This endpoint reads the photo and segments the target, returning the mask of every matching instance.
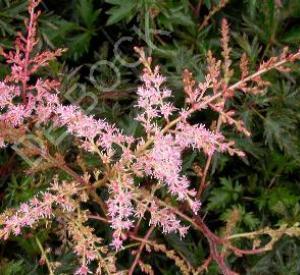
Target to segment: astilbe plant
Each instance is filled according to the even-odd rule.
[[[235,274],[227,265],[225,259],[231,252],[239,256],[259,253],[271,249],[278,236],[278,231],[269,229],[267,233],[271,236],[273,242],[265,246],[248,250],[242,250],[233,245],[231,240],[241,237],[250,238],[264,234],[265,230],[237,235],[229,235],[237,217],[232,217],[232,224],[228,226],[225,237],[219,237],[208,228],[201,217],[201,196],[207,185],[206,177],[213,157],[216,152],[226,153],[243,157],[244,153],[235,147],[234,142],[226,139],[220,131],[222,124],[232,125],[236,130],[248,136],[250,135],[242,121],[236,118],[234,110],[227,109],[227,102],[239,92],[257,94],[270,84],[261,79],[261,75],[272,69],[287,70],[284,63],[297,61],[300,57],[300,52],[289,53],[286,48],[280,56],[271,58],[258,66],[256,72],[250,73],[246,55],[242,56],[240,64],[241,76],[237,82],[232,83],[234,72],[231,66],[229,40],[229,26],[225,19],[222,23],[222,50],[223,61],[216,59],[210,51],[207,56],[207,72],[204,82],[197,84],[189,70],[183,72],[184,91],[186,98],[184,108],[177,108],[172,102],[172,91],[165,86],[166,79],[160,74],[159,66],[153,66],[151,57],[147,57],[143,49],[135,48],[144,67],[141,77],[142,84],[137,90],[137,114],[135,118],[144,129],[144,135],[140,137],[125,135],[120,129],[104,120],[87,115],[76,106],[61,104],[59,97],[59,82],[50,78],[44,79],[33,77],[37,71],[62,54],[64,50],[37,52],[37,21],[39,14],[36,10],[41,1],[31,0],[28,9],[30,17],[26,23],[27,35],[18,34],[14,50],[7,52],[1,49],[1,53],[11,67],[11,73],[0,84],[0,143],[3,148],[34,129],[42,128],[51,124],[58,128],[63,127],[77,140],[81,150],[96,155],[99,159],[99,168],[95,171],[79,174],[71,168],[61,155],[51,153],[46,143],[40,148],[35,148],[34,154],[44,158],[44,166],[58,168],[72,177],[71,181],[60,181],[58,177],[53,178],[49,188],[15,210],[8,209],[0,217],[0,238],[6,240],[12,235],[17,236],[21,234],[23,228],[32,228],[46,220],[55,220],[58,234],[63,247],[72,244],[73,251],[78,257],[78,267],[74,274],[96,274],[133,273],[137,267],[149,274],[153,273],[151,266],[142,262],[141,257],[145,247],[150,251],[164,253],[175,262],[184,274],[192,273],[197,274],[205,270],[212,261],[216,261],[223,274]],[[194,268],[172,250],[168,250],[165,245],[149,240],[154,230],[161,230],[165,235],[174,232],[184,238],[190,227],[201,232],[207,240],[210,248],[208,259],[200,267]],[[188,177],[182,173],[182,155],[187,149],[203,152],[207,159],[205,167],[199,170],[199,187],[193,188]],[[141,243],[135,252],[135,258],[128,270],[118,270],[116,263],[117,257],[116,251],[129,248],[132,241]],[[203,124],[192,124],[189,120],[191,115],[208,108],[220,114],[214,129],[210,130]],[[112,229],[112,240],[109,246],[89,224],[89,220],[95,220]],[[102,209],[98,214],[87,209],[86,202],[98,204]],[[148,225],[149,229],[144,237],[137,236],[142,223]],[[99,195],[99,190],[107,190],[109,197],[106,201]],[[47,261],[49,272],[54,275],[55,265]],[[299,235],[299,230],[289,229],[285,231],[290,235]]]

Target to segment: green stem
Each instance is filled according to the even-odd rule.
[[[38,237],[36,237],[36,242],[41,252],[43,258],[45,259],[49,272],[50,275],[54,275],[54,273],[51,267],[51,264],[48,258],[47,259],[47,255]]]

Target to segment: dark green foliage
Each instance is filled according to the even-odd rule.
[[[225,178],[221,178],[220,183],[221,181],[221,187],[217,188],[215,188],[210,192],[211,194],[209,200],[209,202],[207,208],[210,210],[225,209],[230,206],[231,202],[236,202],[241,197],[243,190],[241,185],[237,182],[234,183],[230,180]]]
[[[86,0],[58,1],[44,1],[42,8],[47,12],[41,16],[40,47],[67,47],[68,51],[63,60],[63,64],[51,63],[51,72],[43,72],[55,76],[59,76],[63,84],[61,95],[66,102],[71,101],[66,91],[72,90],[71,96],[74,101],[81,99],[83,91],[92,94],[99,102],[92,111],[95,116],[102,116],[119,125],[127,134],[141,135],[141,130],[132,119],[134,112],[134,88],[139,76],[139,68],[125,67],[115,54],[114,47],[119,39],[129,37],[120,47],[122,59],[134,63],[137,58],[133,51],[133,46],[144,46],[152,55],[154,63],[161,65],[163,72],[168,78],[168,84],[173,88],[177,105],[182,106],[181,72],[186,68],[190,69],[198,80],[202,80],[206,53],[210,48],[220,57],[220,21],[224,16],[228,19],[232,29],[233,67],[238,68],[238,60],[244,51],[249,58],[251,70],[255,71],[257,63],[279,53],[283,46],[298,47],[300,40],[300,0],[276,0],[233,0],[223,9],[214,15],[208,26],[199,31],[199,27],[208,11],[220,1],[204,0],[198,15],[195,10],[199,1],[133,0],[106,0],[100,1]],[[210,185],[203,197],[202,215],[207,215],[208,225],[214,232],[221,232],[234,209],[239,209],[240,217],[234,232],[246,232],[268,226],[282,224],[292,225],[300,221],[300,101],[299,83],[300,68],[299,63],[292,66],[294,73],[268,73],[266,78],[272,85],[259,96],[237,97],[232,105],[253,135],[246,139],[230,129],[224,128],[225,135],[236,141],[238,146],[248,154],[243,160],[220,155],[214,159],[212,171],[209,176]],[[1,208],[14,207],[46,188],[52,175],[41,176],[42,172],[37,172],[34,176],[25,174],[27,166],[22,159],[16,156],[12,165],[8,158],[13,154],[8,147],[0,156],[1,167],[12,168],[0,170],[0,188]],[[233,256],[230,262],[234,270],[248,275],[263,274],[300,274],[300,243],[297,239],[285,238],[275,246],[273,251],[262,255],[247,257],[243,260]],[[0,275],[46,274],[47,268],[39,265],[40,253],[34,238],[25,239],[17,238],[9,243],[0,246]],[[0,23],[1,45],[12,45],[15,32],[21,29],[21,23],[26,13],[26,1],[1,0],[0,5]],[[173,235],[159,237],[171,248],[179,252],[196,268],[207,258],[208,247],[203,238],[192,231],[183,242]],[[90,69],[104,60],[111,62],[120,72],[120,84],[109,91],[97,88],[89,78]],[[156,274],[181,274],[162,253],[145,259],[153,265],[159,266]],[[111,66],[100,66],[95,73],[95,81],[102,86],[109,86],[117,78]],[[77,154],[72,146],[72,140],[66,138],[58,145],[53,145],[53,150],[66,153],[67,157],[74,160],[74,169],[81,169],[76,161]],[[194,163],[205,164],[203,156],[187,152],[184,158],[184,172],[193,179],[195,174],[192,168]],[[62,258],[50,258],[62,262],[57,274],[72,274],[74,266],[74,255],[67,251]],[[52,246],[51,225],[48,232],[33,231],[44,246]],[[99,164],[89,156],[79,156],[87,162],[87,169],[91,170]],[[192,120],[204,123],[212,118],[212,114],[208,112]],[[211,265],[207,274],[219,274],[216,265]],[[81,107],[88,109],[90,102],[86,99],[80,102]],[[5,75],[6,69],[2,64],[0,71],[1,79]],[[128,266],[128,258],[127,254],[120,266]],[[282,1],[282,8],[276,5]],[[241,242],[240,247],[248,245]],[[62,133],[51,133],[56,136]]]
[[[274,251],[271,252],[258,259],[252,267],[248,269],[247,274],[259,275],[288,274],[294,275],[299,274],[300,270],[300,258],[299,241],[295,241],[287,239],[285,239],[279,243],[275,247]]]

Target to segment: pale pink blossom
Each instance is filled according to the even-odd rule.
[[[0,82],[0,110],[4,108],[8,105],[14,104],[12,102],[13,98],[20,95],[20,91],[19,88],[13,85],[9,85],[3,82]]]
[[[202,204],[201,203],[200,201],[196,200],[189,199],[188,202],[189,204],[191,209],[196,216],[197,214],[198,213],[200,209]]]
[[[123,245],[123,241],[121,237],[121,234],[117,231],[114,232],[112,237],[113,237],[111,244],[111,246],[114,250],[118,251],[122,249]]]
[[[4,222],[3,235],[6,240],[12,232],[16,236],[21,233],[21,229],[25,227],[31,227],[40,220],[46,218],[50,218],[52,215],[52,205],[56,199],[49,193],[45,193],[42,200],[33,199],[27,203],[23,203],[13,216],[8,217]]]
[[[88,150],[93,151],[93,145],[95,144],[100,147],[104,148],[106,150],[110,150],[113,144],[131,144],[134,140],[132,137],[123,135],[120,130],[112,125],[101,119],[95,119],[93,116],[84,114],[78,107],[71,105],[67,106],[59,105],[56,109],[56,116],[55,121],[56,125],[61,126],[66,126],[69,133],[81,138],[85,139],[84,147]]]
[[[182,167],[182,152],[184,148],[176,142],[176,140],[174,136],[170,134],[164,135],[156,134],[153,147],[146,156],[140,157],[134,167],[138,170],[142,170],[148,175],[153,177],[162,182],[166,184],[171,194],[175,195],[179,200],[188,199],[190,192],[189,187],[190,183],[186,176],[182,175],[181,171]]]
[[[123,179],[127,182],[115,181],[111,183],[110,193],[110,197],[107,202],[108,210],[108,214],[110,218],[111,227],[114,229],[112,246],[117,250],[121,248],[123,240],[122,232],[130,230],[133,225],[133,216],[135,212],[132,201],[133,196],[130,190],[125,185],[133,185],[132,179],[127,178]]]
[[[86,265],[83,265],[81,266],[76,270],[74,274],[77,275],[83,275],[92,274],[92,273]]]
[[[149,211],[151,215],[150,221],[150,225],[161,226],[162,228],[163,233],[167,234],[172,233],[179,233],[181,237],[185,237],[187,233],[189,227],[181,225],[180,220],[178,220],[175,214],[170,209],[166,208],[162,208],[158,206],[157,205],[154,201],[152,201],[149,208]]]
[[[176,142],[179,145],[184,148],[191,147],[194,149],[202,150],[208,155],[213,155],[215,151],[219,151],[219,150],[223,151],[223,147],[220,147],[224,140],[224,137],[220,134],[216,134],[207,129],[206,129],[205,125],[201,124],[190,125],[190,124],[186,122],[182,122],[177,124],[176,128],[177,132],[175,136]]]
[[[137,105],[142,111],[137,115],[136,120],[140,121],[144,127],[146,132],[149,133],[154,131],[156,126],[155,119],[161,116],[163,116],[167,121],[176,109],[172,103],[167,101],[171,96],[172,92],[168,89],[164,87],[161,87],[165,81],[165,77],[161,76],[159,72],[159,68],[160,67],[156,66],[153,72],[149,72],[149,70],[145,70],[141,78],[143,85],[138,88],[137,92],[138,96]]]
[[[74,211],[74,206],[70,200],[70,196],[71,196],[77,192],[77,190],[75,186],[71,184],[71,188],[65,183],[62,184],[64,190],[64,194],[61,187],[57,187],[56,179],[54,179],[54,182],[51,188],[47,192],[41,193],[34,197],[26,203],[22,203],[12,216],[7,217],[4,221],[3,227],[0,231],[4,239],[6,239],[12,234],[16,236],[20,234],[22,229],[25,227],[31,227],[37,223],[41,220],[46,219],[50,219],[54,217],[53,211],[54,207],[60,207],[63,211],[68,212]]]

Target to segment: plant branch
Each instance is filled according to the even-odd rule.
[[[49,272],[50,275],[55,275],[52,269],[51,264],[44,249],[43,248],[43,247],[38,238],[37,236],[36,238],[36,242],[41,252],[42,256],[46,263],[48,268]]]
[[[141,254],[146,244],[147,239],[148,240],[152,233],[155,227],[156,226],[152,225],[147,232],[145,236],[141,241],[141,243],[136,255],[136,256],[133,263],[132,264],[128,272],[129,275],[132,275],[138,263],[141,256]]]

